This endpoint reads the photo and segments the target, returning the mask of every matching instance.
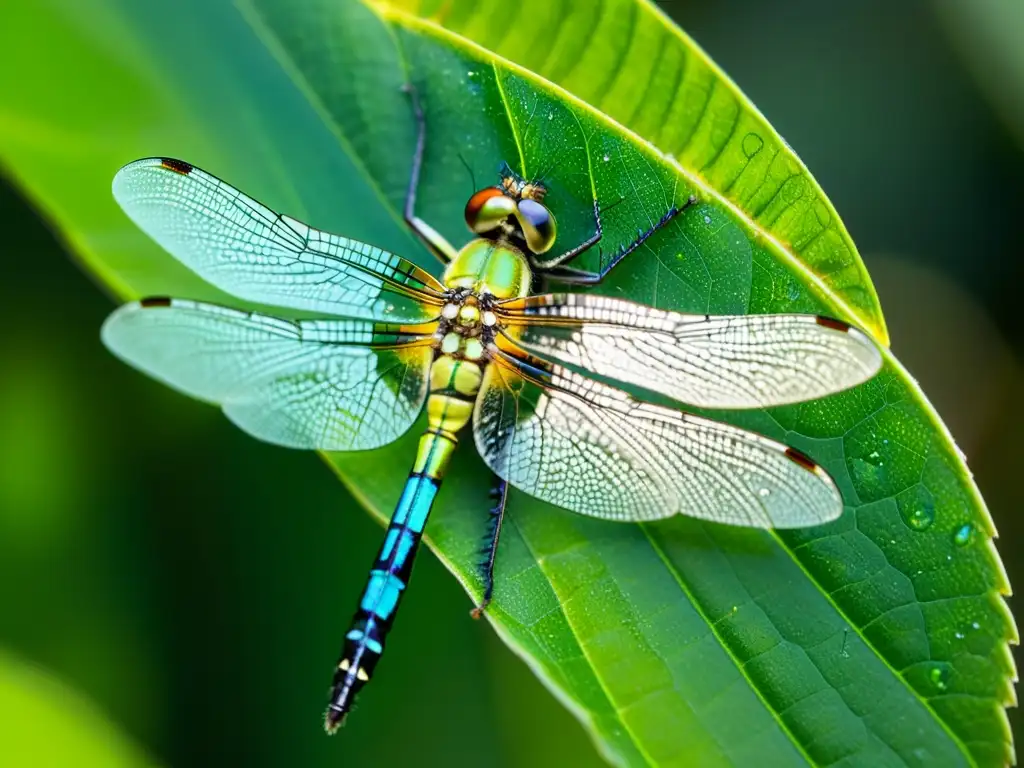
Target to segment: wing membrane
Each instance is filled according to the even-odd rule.
[[[651,390],[695,406],[714,408],[752,408],[787,404],[818,398],[854,386],[874,376],[881,364],[880,352],[864,334],[842,322],[813,315],[796,314],[725,316],[690,315],[663,311],[626,301],[588,294],[547,294],[501,303],[500,320],[519,344],[538,355]]]
[[[622,521],[652,520],[679,514],[735,525],[784,528],[817,525],[840,516],[843,502],[830,477],[808,457],[780,443],[739,428],[635,400],[623,392],[544,361],[521,359],[498,352],[488,369],[474,415],[474,432],[479,452],[492,470],[516,487],[536,497],[578,513]]]
[[[421,336],[408,328],[355,320],[289,321],[214,305],[182,300],[156,299],[122,306],[107,319],[102,330],[103,341],[116,355],[138,369],[191,396],[220,405],[231,420],[257,438],[288,447],[330,450],[364,450],[390,443],[408,429],[417,418],[427,394],[427,377],[432,354],[429,335]]]
[[[410,262],[378,248],[312,228],[292,218],[278,214],[220,180],[182,161],[149,157],[121,168],[113,182],[113,195],[132,220],[165,249],[208,282],[237,297],[259,303],[342,316],[389,322],[424,322],[438,317],[444,288],[437,280]]]

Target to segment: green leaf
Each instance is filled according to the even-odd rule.
[[[571,95],[432,23],[339,0],[245,0],[238,9],[192,0],[159,10],[127,0],[104,0],[83,11],[19,11],[0,37],[21,58],[4,75],[5,106],[0,114],[2,160],[53,219],[92,270],[121,297],[161,292],[209,299],[217,295],[142,237],[109,199],[109,177],[125,161],[152,153],[184,157],[288,214],[436,266],[398,223],[415,133],[401,85],[408,77],[419,87],[427,112],[429,138],[419,213],[455,242],[466,240],[460,211],[474,184],[491,183],[502,159],[529,175],[547,173],[562,243],[578,242],[591,233],[594,196],[604,208],[605,248],[610,251],[692,194],[698,203],[616,269],[599,291],[677,310],[719,313],[820,312],[862,321],[884,335],[870,285],[841,225],[789,150],[764,126],[765,151],[802,180],[792,200],[781,183],[779,216],[757,215],[730,197],[747,161],[725,148],[718,162],[698,166],[696,138],[673,161]],[[951,438],[905,371],[889,355],[878,378],[840,397],[764,412],[719,414],[808,451],[833,474],[847,501],[847,514],[828,527],[781,533],[728,528],[681,518],[648,525],[622,525],[587,519],[513,493],[499,556],[496,598],[487,616],[492,625],[583,721],[608,759],[629,765],[744,764],[1003,764],[1012,752],[1003,706],[1012,699],[1013,666],[1006,644],[1016,633],[1001,596],[1009,590],[991,541],[992,523]],[[479,594],[474,551],[483,532],[489,480],[477,455],[466,446],[456,459],[427,530],[430,546],[474,596]],[[380,452],[330,456],[343,481],[383,520],[394,505],[414,452],[414,432]],[[704,65],[717,93],[733,94],[741,119],[763,121],[687,40],[674,33],[692,73]],[[779,233],[805,231],[818,202],[830,212],[815,245]],[[700,122],[695,101],[684,94],[668,103],[673,123]],[[549,48],[552,62],[584,55],[565,33]],[[472,29],[509,28],[506,22],[477,20]],[[13,46],[19,39],[46,40],[36,48]],[[611,31],[590,36],[607,46]],[[654,12],[641,2],[636,19]]]
[[[692,40],[648,0],[564,0],[556,5],[546,0],[373,0],[372,4],[400,19],[406,16],[443,27],[556,84],[657,147],[685,169],[698,186],[712,188],[736,208],[740,218],[749,219],[778,258],[803,264],[813,274],[812,289],[827,292],[830,301],[886,345],[889,341],[875,291],[853,243],[834,208],[795,153],[729,79]]]
[[[0,722],[4,723],[3,759],[9,765],[74,766],[82,768],[114,768],[153,765],[131,741],[88,701],[44,672],[27,665],[0,650]]]

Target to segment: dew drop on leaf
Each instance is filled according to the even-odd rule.
[[[973,525],[969,523],[965,523],[955,531],[953,539],[955,545],[962,547],[968,545],[971,541],[973,537],[974,529]]]
[[[904,522],[910,529],[920,532],[929,529],[935,520],[935,508],[930,492],[924,487],[919,485],[899,496],[897,500],[899,511]]]
[[[949,675],[949,670],[947,665],[943,664],[936,664],[929,672],[929,679],[938,691],[944,691],[948,689]]]

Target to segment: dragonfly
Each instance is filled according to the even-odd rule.
[[[811,314],[716,316],[678,313],[589,292],[535,292],[552,281],[590,287],[696,201],[694,197],[676,206],[592,273],[571,264],[603,239],[600,208],[595,200],[593,236],[552,257],[558,229],[541,182],[527,180],[506,167],[498,184],[475,191],[464,208],[472,239],[458,249],[416,214],[416,196],[425,148],[426,120],[414,96],[418,133],[403,215],[408,225],[444,266],[440,279],[395,253],[318,229],[273,210],[185,161],[156,157],[131,162],[114,176],[113,195],[131,219],[163,248],[212,285],[245,302],[297,312],[303,319],[180,298],[152,297],[121,306],[104,322],[101,338],[125,362],[189,396],[218,405],[233,423],[256,438],[290,448],[359,452],[385,446],[407,432],[426,410],[426,427],[336,663],[324,725],[331,734],[343,723],[357,695],[374,674],[410,574],[424,528],[451,457],[466,428],[495,478],[482,570],[484,593],[474,615],[485,609],[493,594],[495,557],[510,487],[567,510],[611,521],[638,523],[680,514],[724,524],[762,528],[807,527],[831,521],[843,512],[843,499],[829,474],[806,454],[773,439],[677,408],[658,405],[627,391],[632,386],[692,407],[716,409],[764,408],[819,398],[862,383],[878,372],[882,355],[866,334],[842,320]]]

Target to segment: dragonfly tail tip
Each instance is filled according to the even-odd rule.
[[[324,726],[325,732],[329,735],[334,735],[344,723],[346,718],[347,713],[333,706],[328,706],[324,719]]]

